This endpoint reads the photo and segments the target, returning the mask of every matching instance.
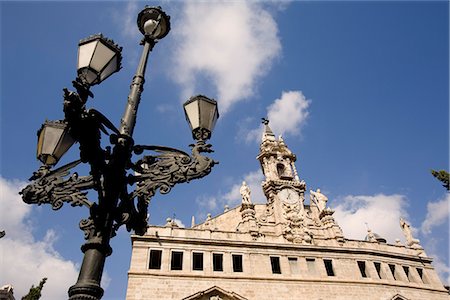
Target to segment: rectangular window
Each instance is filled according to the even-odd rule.
[[[275,274],[281,274],[280,259],[279,257],[270,257],[271,265],[272,269],[272,273]]]
[[[419,268],[416,268],[417,271],[421,280],[423,281],[423,269]]]
[[[312,275],[316,275],[315,259],[313,258],[306,258],[307,265],[309,273]]]
[[[292,274],[298,274],[299,272],[298,263],[298,259],[295,257],[289,257],[288,259],[290,267],[291,273]]]
[[[182,270],[183,260],[183,252],[177,251],[172,251],[171,258],[171,270]]]
[[[393,277],[394,277],[394,280],[398,280],[397,279],[395,275],[395,269],[396,269],[395,265],[391,264],[388,265]]]
[[[409,267],[405,266],[403,266],[403,269],[407,278],[408,281],[412,281],[410,279],[410,276]]]
[[[233,271],[234,272],[243,272],[243,266],[242,259],[242,255],[234,254],[232,255]]]
[[[374,262],[374,265],[377,272],[377,274],[380,280],[381,279],[382,279],[381,267],[381,263],[378,262]]]
[[[201,253],[193,252],[192,259],[192,266],[193,270],[203,270],[203,253]]]
[[[424,273],[424,270],[421,268],[416,268],[418,274],[420,278],[423,283],[427,283],[426,277]]]
[[[335,276],[332,264],[332,260],[326,259],[324,259],[324,263],[326,270],[328,276]]]
[[[366,262],[364,261],[357,261],[358,266],[362,277],[365,278],[367,278],[368,277],[366,271]]]
[[[223,254],[215,253],[213,253],[213,270],[216,271],[223,271]]]
[[[149,269],[160,269],[161,267],[161,262],[162,250],[150,250]]]

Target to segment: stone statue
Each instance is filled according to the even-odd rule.
[[[367,235],[366,239],[370,242],[377,242],[377,240],[374,234],[371,230],[372,229],[367,229],[368,234]]]
[[[13,286],[11,284],[7,284],[7,285],[2,286],[0,289],[1,290],[7,291],[8,292],[13,293]]]
[[[240,193],[242,197],[242,204],[251,204],[251,200],[250,196],[251,192],[250,188],[248,186],[245,181],[243,181],[240,189]]]
[[[402,218],[400,218],[400,225],[403,232],[405,236],[406,240],[408,246],[417,245],[419,244],[419,240],[413,238],[411,228],[409,224]]]
[[[310,190],[310,197],[311,201],[315,203],[319,210],[319,212],[322,212],[326,207],[326,206],[328,199],[324,194],[322,194],[320,189],[318,188],[315,192],[312,190]]]

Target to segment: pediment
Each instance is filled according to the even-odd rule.
[[[390,297],[390,300],[409,300],[409,299],[399,294],[394,295],[391,299]]]
[[[183,300],[248,300],[248,299],[239,295],[234,292],[230,291],[227,291],[219,287],[215,286],[203,291],[200,291],[192,295],[182,299]]]

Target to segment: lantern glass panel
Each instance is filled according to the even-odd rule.
[[[52,155],[57,147],[61,136],[63,133],[64,129],[62,128],[48,127],[49,126],[45,127],[42,133],[41,132],[41,136],[43,136],[42,150],[41,149],[42,154],[47,154]]]
[[[96,47],[98,41],[93,41],[79,46],[78,53],[78,69],[84,68],[89,66],[90,63]]]
[[[155,37],[157,37],[161,35],[162,27],[160,23],[152,19],[149,20],[144,23],[144,29],[145,33],[151,35]]]
[[[114,56],[115,52],[111,50],[111,49],[101,42],[98,42],[93,56],[91,62],[90,67],[100,73],[107,65]]]
[[[192,131],[200,126],[200,124],[199,109],[197,101],[194,101],[184,106],[188,121],[191,128]]]
[[[40,134],[38,139],[37,158],[43,163],[47,165],[54,165],[56,162],[54,158],[50,155],[47,153],[43,152],[43,146],[46,140],[45,137],[45,129],[43,129]]]
[[[67,152],[74,143],[75,141],[72,137],[71,135],[66,132],[65,132],[60,141],[57,148],[56,148],[54,153],[54,157],[58,160]]]
[[[119,67],[118,64],[117,56],[114,56],[113,58],[106,67],[103,71],[100,76],[100,81],[102,81],[118,70]]]
[[[93,71],[87,68],[83,69],[82,69],[80,73],[83,79],[88,83],[92,85],[98,82],[97,78],[97,74]]]
[[[215,118],[216,112],[216,104],[208,101],[202,100],[199,101],[200,119],[200,127],[203,128],[207,129],[211,132],[214,128],[216,117]]]

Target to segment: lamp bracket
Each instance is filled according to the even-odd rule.
[[[106,128],[110,130],[114,133],[118,135],[121,135],[119,131],[109,119],[104,115],[100,112],[94,109],[90,109],[87,111],[87,115],[92,118],[97,120],[99,125],[99,128],[104,134],[109,135],[107,131],[106,132]]]
[[[122,211],[121,216],[125,212],[131,213],[126,221],[128,230],[133,229],[136,234],[142,235],[146,232],[148,205],[151,199],[155,194],[158,189],[161,194],[168,194],[174,185],[201,178],[209,174],[213,166],[219,162],[201,154],[213,152],[211,144],[205,144],[202,140],[192,145],[192,156],[180,150],[163,146],[146,146],[138,145],[133,147],[134,153],[141,154],[145,150],[157,153],[153,155],[145,155],[130,167],[137,173],[128,177],[130,184],[137,183],[136,189],[129,196],[125,201],[122,198],[120,207],[127,207],[128,211]],[[132,200],[137,197],[137,207],[135,208]]]
[[[74,87],[77,91],[81,98],[87,100],[88,96],[92,97],[90,98],[94,98],[94,97],[93,93],[88,89],[90,89],[90,85],[82,80],[78,75],[74,81],[72,81],[73,88]]]
[[[211,131],[205,128],[202,128],[201,127],[194,129],[192,132],[193,138],[198,141],[204,141],[208,140],[211,136]]]
[[[90,189],[94,187],[94,182],[92,176],[85,176],[79,177],[75,171],[68,179],[63,179],[70,174],[70,169],[78,165],[81,161],[77,160],[52,171],[46,166],[40,168],[29,180],[35,180],[20,192],[24,202],[28,204],[51,204],[53,210],[58,210],[63,206],[64,202],[69,203],[73,206],[85,206],[90,208],[93,204],[86,198],[87,192],[81,192],[84,190]]]

